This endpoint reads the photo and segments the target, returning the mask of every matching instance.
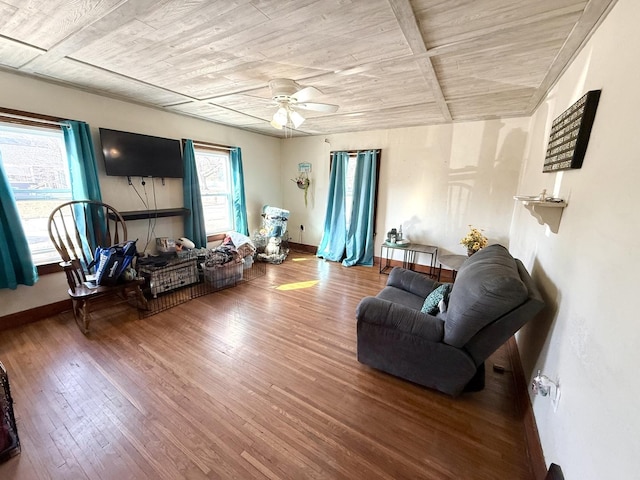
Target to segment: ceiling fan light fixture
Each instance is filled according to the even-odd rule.
[[[305,120],[305,118],[297,112],[295,111],[290,111],[290,118],[295,128],[298,128]]]
[[[288,121],[288,113],[287,109],[281,106],[274,114],[273,119],[274,122],[276,122],[282,126],[286,125]]]
[[[278,78],[270,81],[269,86],[271,93],[271,99],[277,108],[270,123],[275,128],[280,130],[285,129],[297,129],[305,122],[305,118],[298,110],[307,111],[305,110],[327,113],[333,113],[338,110],[338,106],[324,103],[310,102],[313,98],[322,95],[322,92],[317,88],[310,86],[303,87],[293,80],[289,79]]]

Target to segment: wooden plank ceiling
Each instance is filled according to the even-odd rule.
[[[204,0],[0,0],[0,68],[72,85],[79,88],[265,134],[277,136],[338,133],[529,115],[616,0]],[[267,84],[273,78],[291,78],[302,86],[314,86],[323,93],[312,101],[340,105],[337,113],[301,112],[306,120],[297,131],[275,130],[269,123],[276,108]]]

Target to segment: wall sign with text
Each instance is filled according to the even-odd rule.
[[[543,172],[551,172],[560,170],[581,168],[586,151],[600,96],[601,90],[593,90],[588,92],[552,122],[551,132],[543,168]]]

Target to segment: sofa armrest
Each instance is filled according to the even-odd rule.
[[[391,272],[386,286],[393,286],[409,292],[416,295],[426,298],[433,289],[436,282],[427,276],[410,270],[398,267],[395,267]]]
[[[365,297],[359,304],[356,310],[356,315],[358,323],[363,322],[378,325],[420,337],[426,340],[434,342],[441,342],[444,334],[444,322],[440,319],[400,304],[391,302],[374,297]]]

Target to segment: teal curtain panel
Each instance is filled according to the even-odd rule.
[[[347,232],[346,245],[346,257],[342,262],[344,266],[362,265],[367,266],[373,266],[374,254],[374,216],[376,177],[377,153],[374,149],[369,151],[358,152],[356,169],[353,188],[353,199],[352,212]]]
[[[68,160],[72,194],[73,200],[91,200],[102,202],[102,198],[98,176],[95,152],[89,125],[82,121],[68,120],[63,123],[62,129]],[[78,219],[87,217],[86,221],[78,221],[77,226],[82,236],[90,240],[90,245],[99,245],[98,239],[106,237],[106,219],[103,218],[104,212],[100,209],[93,207],[86,212],[80,205],[76,205],[76,214]],[[91,258],[93,254],[86,245],[82,245],[87,257]],[[95,232],[95,228],[102,228],[103,232]]]
[[[92,200],[101,202],[102,198],[98,176],[95,152],[89,125],[83,122],[68,120],[64,122],[63,131],[65,145],[69,162],[70,175],[72,190],[72,196],[74,200]]]
[[[201,195],[196,165],[194,148],[192,139],[184,141],[184,150],[183,154],[184,164],[183,191],[184,201],[184,207],[190,210],[191,214],[184,217],[184,233],[187,238],[193,241],[197,248],[202,248],[207,246],[207,239]]]
[[[241,147],[235,147],[230,152],[230,157],[232,181],[233,201],[234,222],[235,230],[244,235],[249,236],[247,213],[245,194],[243,170]]]
[[[21,222],[13,192],[4,169],[0,153],[0,288],[16,289],[19,284],[30,286],[34,284],[38,279],[37,269],[33,263],[25,234]]]
[[[349,160],[349,156],[347,152],[333,152],[328,197],[323,234],[323,236],[316,255],[327,260],[336,261],[341,261],[345,253],[347,233],[346,228],[346,214],[345,209],[346,187],[347,165]]]

